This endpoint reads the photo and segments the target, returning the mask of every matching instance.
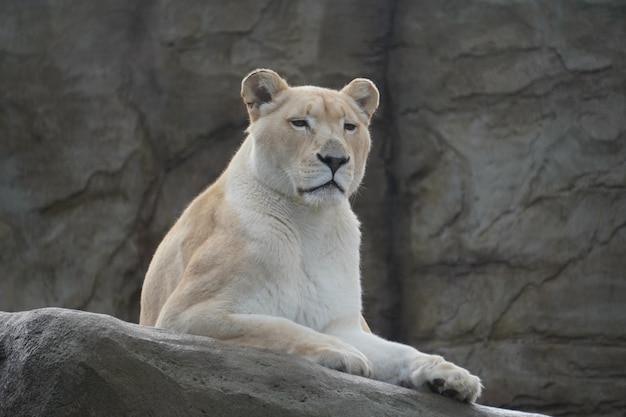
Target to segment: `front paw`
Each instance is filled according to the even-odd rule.
[[[331,343],[326,345],[317,346],[304,355],[310,360],[328,368],[355,375],[371,378],[373,374],[371,362],[365,356],[365,355],[352,346],[341,343]]]
[[[410,377],[411,381],[415,387],[420,387],[425,386],[434,392],[459,401],[474,402],[480,396],[483,387],[479,378],[471,374],[466,370],[450,362],[445,361],[442,357],[434,355],[429,355],[424,361],[420,360],[417,367]]]

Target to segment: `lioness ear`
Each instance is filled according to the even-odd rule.
[[[341,92],[353,98],[359,106],[370,119],[374,112],[378,107],[379,103],[379,92],[374,83],[368,79],[358,78],[352,81],[341,90]]]
[[[276,94],[288,88],[288,84],[274,71],[267,69],[257,69],[249,74],[243,79],[242,84],[241,95],[244,101],[247,106],[251,121],[255,121],[259,116],[259,107],[263,104],[273,101]]]

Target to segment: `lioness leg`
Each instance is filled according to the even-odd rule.
[[[443,395],[462,401],[474,402],[480,395],[482,388],[480,379],[459,366],[445,360],[441,356],[422,353],[412,347],[405,345],[385,340],[373,334],[365,332],[358,326],[345,327],[345,325],[335,326],[330,325],[324,332],[333,335],[363,352],[371,362],[375,379],[403,386],[419,389],[429,389]]]
[[[370,363],[366,356],[354,347],[333,336],[320,333],[284,318],[253,314],[229,314],[218,312],[205,304],[199,304],[177,315],[162,314],[156,326],[181,332],[212,337],[220,340],[243,345],[275,350],[297,355],[329,368],[361,376],[371,377],[372,372]]]

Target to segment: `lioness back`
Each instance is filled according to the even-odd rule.
[[[224,198],[223,188],[219,179],[191,203],[165,237],[155,253],[153,259],[147,272],[141,298],[140,324],[155,326],[160,311],[167,299],[172,293],[183,277],[186,266],[199,246],[215,233],[216,223],[215,217]]]

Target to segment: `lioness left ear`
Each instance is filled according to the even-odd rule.
[[[257,120],[259,116],[259,107],[263,104],[273,101],[275,96],[281,91],[289,88],[288,84],[275,72],[269,69],[257,69],[249,74],[243,79],[242,84],[241,95],[244,101],[247,106],[251,121]]]
[[[378,107],[379,103],[379,92],[374,83],[368,79],[358,78],[352,81],[341,90],[341,92],[353,98],[359,106],[370,119]]]

